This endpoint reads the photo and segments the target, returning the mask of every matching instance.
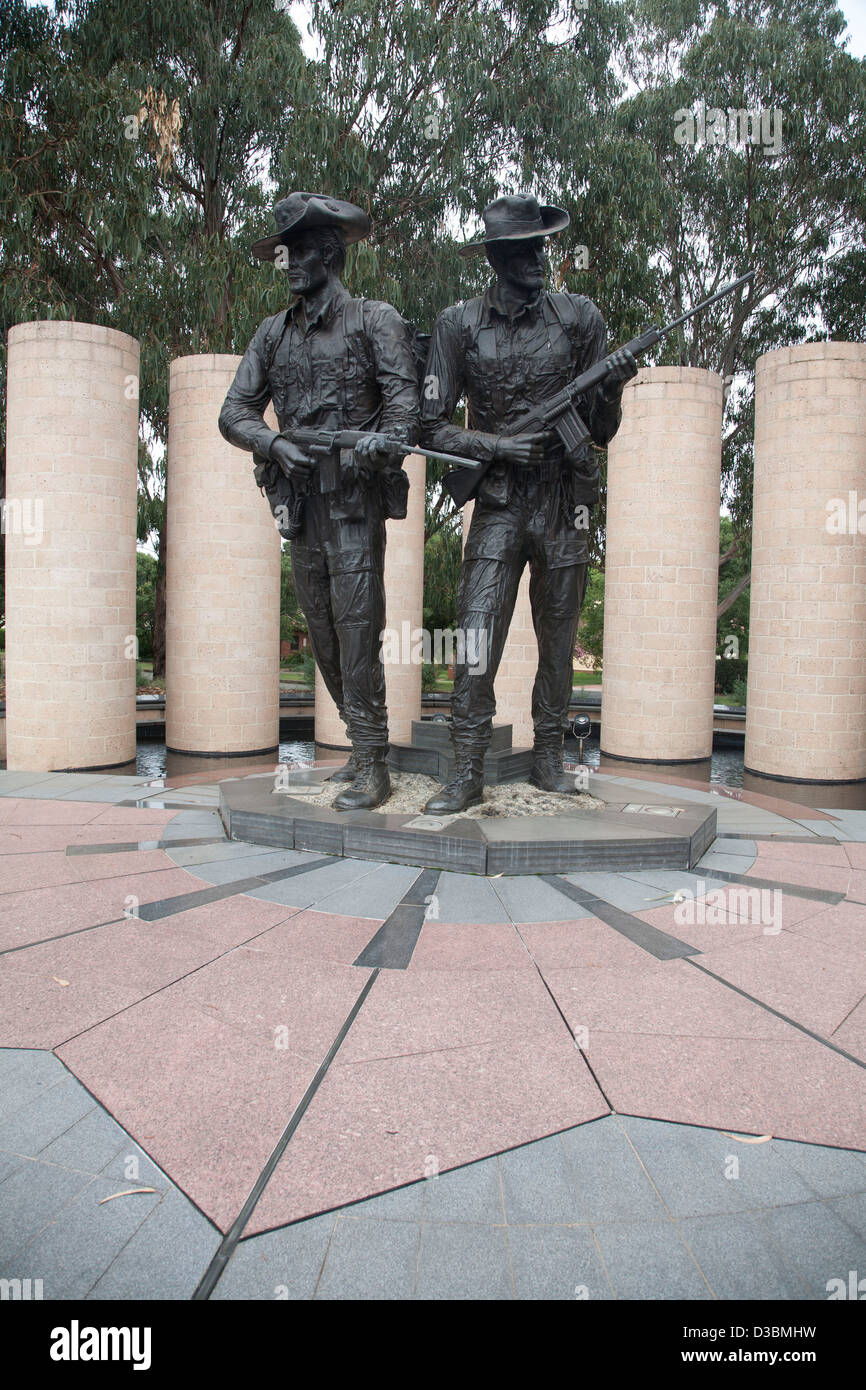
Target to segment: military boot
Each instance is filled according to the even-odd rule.
[[[333,773],[328,780],[336,782],[354,782],[358,770],[355,751],[353,747],[348,761],[344,766]]]
[[[451,780],[429,799],[424,808],[424,813],[431,815],[445,815],[459,813],[481,802],[483,790],[483,750],[480,754],[464,749],[457,749],[455,771]]]
[[[381,805],[391,794],[390,778],[385,761],[387,748],[356,749],[354,755],[356,771],[353,783],[338,794],[331,806],[336,810],[369,810]]]
[[[536,745],[533,751],[533,765],[528,780],[531,785],[543,791],[562,794],[574,794],[578,791],[575,775],[564,772],[562,744],[560,739],[559,744],[549,744],[540,747]]]

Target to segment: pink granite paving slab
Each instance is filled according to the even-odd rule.
[[[36,854],[8,855],[0,857],[0,894],[27,889],[98,880],[139,873],[170,870],[177,867],[164,851],[123,852],[89,856],[67,856],[64,852],[53,851]]]
[[[795,842],[775,841],[758,841],[756,846],[758,859],[791,860],[802,864],[849,868],[850,864],[845,852],[844,844],[827,845],[810,843],[806,841]]]
[[[231,1223],[357,997],[368,972],[324,962],[285,962],[281,969],[273,955],[237,950],[58,1049],[58,1055],[172,1178],[225,1231]],[[288,1030],[282,1037],[274,1031],[282,1025]]]
[[[167,921],[173,923],[175,930],[184,932],[196,937],[203,936],[225,950],[249,942],[257,946],[269,929],[284,921],[288,921],[298,912],[296,908],[240,895],[236,895],[176,913]]]
[[[835,1044],[860,1059],[866,1062],[866,999],[857,1005],[834,1033],[831,1039]]]
[[[584,918],[573,922],[554,921],[545,923],[521,924],[518,930],[535,963],[542,972],[558,969],[582,969],[594,971],[605,968],[641,969],[653,967],[653,958],[641,947],[635,944],[597,918]]]
[[[848,898],[854,901],[861,902],[866,902],[866,872],[852,869],[850,875],[850,880],[847,893]]]
[[[866,871],[866,843],[860,842],[843,842],[842,847],[852,868]]]
[[[25,949],[0,958],[0,1046],[53,1048],[202,966],[228,949],[203,933],[184,932],[169,922],[148,924],[132,919]]]
[[[64,825],[0,827],[0,856],[12,853],[65,852],[67,846],[106,844],[159,840],[161,832],[147,829],[140,835],[135,833],[127,826],[111,826],[103,823],[97,826]]]
[[[833,906],[827,907],[816,915],[789,927],[786,922],[786,930],[795,934],[812,938],[831,948],[847,954],[858,971],[863,971],[866,964],[866,906],[852,902],[844,902]],[[866,989],[866,973],[863,973],[864,987]]]
[[[12,797],[0,797],[0,826],[4,826],[14,819],[16,809],[20,803],[20,800]]]
[[[862,1149],[866,1146],[866,1071],[814,1040],[787,1027],[787,1037],[778,1039],[686,1037],[682,1038],[597,1032],[590,1037],[589,1061],[616,1112],[751,1134],[763,1134],[810,1143]]]
[[[109,803],[65,801],[35,798],[20,798],[17,803],[16,812],[7,823],[14,825],[86,825],[97,819],[110,807]]]
[[[656,963],[648,970],[598,970],[589,979],[584,971],[545,970],[544,979],[573,1030],[589,1029],[589,1054],[592,1061],[593,1041],[598,1031],[634,1034],[751,1039],[784,1038],[792,1034],[790,1026],[680,959]]]
[[[423,926],[408,968],[409,972],[428,971],[509,971],[533,969],[532,962],[513,924],[457,924],[428,921]]]
[[[128,896],[137,898],[140,904],[213,887],[182,869],[174,869],[102,880],[15,892],[0,896],[0,950],[22,945],[123,917]]]
[[[857,961],[847,953],[817,940],[782,930],[778,935],[769,935],[749,943],[706,953],[701,962],[707,968],[757,999],[825,1037],[829,1036],[861,998],[865,989],[862,954]]]
[[[812,888],[827,890],[844,894],[848,891],[849,879],[855,876],[850,867],[836,867],[812,862],[804,855],[802,860],[781,859],[765,856],[756,861],[746,873],[745,877],[759,877]]]
[[[342,1064],[493,1043],[505,1045],[515,1035],[532,1036],[541,1033],[567,1033],[543,983],[536,972],[522,968],[515,971],[381,971],[340,1052]]]
[[[737,913],[719,912],[723,919],[719,922],[715,921],[715,912],[711,913],[712,903],[706,904],[705,913],[712,920],[701,922],[697,902],[689,915],[694,915],[694,923],[683,919],[683,912],[677,916],[675,907],[664,907],[634,914],[643,920],[690,946],[702,952],[742,941],[750,940],[762,933],[764,927],[746,920],[741,920]]]
[[[297,956],[311,960],[328,960],[347,965],[352,964],[379,929],[381,922],[365,918],[356,918],[318,911],[287,909],[282,909],[284,920],[256,939],[255,949],[286,957]]]
[[[565,1129],[608,1113],[608,1107],[564,1028],[557,1034],[513,1038],[508,1042],[344,1066],[339,1053],[282,1157],[245,1231],[249,1234],[336,1207]]]

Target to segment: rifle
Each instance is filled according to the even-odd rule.
[[[564,444],[567,456],[574,455],[591,435],[575,405],[575,400],[606,379],[610,371],[610,357],[605,357],[583,372],[558,393],[544,401],[523,417],[513,434],[526,434],[554,432]],[[674,321],[662,327],[650,327],[623,346],[635,357],[643,354],[676,328],[753,278],[754,271],[750,270]],[[462,507],[473,495],[479,482],[476,470],[468,474],[460,471],[446,475],[444,484],[458,507]],[[480,466],[484,472],[490,468],[492,460]]]
[[[336,492],[341,484],[343,466],[353,461],[344,454],[353,455],[354,447],[361,438],[374,431],[344,430],[331,432],[304,428],[289,428],[281,432],[282,437],[304,449],[319,461],[317,472],[320,493]],[[461,468],[476,471],[483,469],[486,465],[477,460],[425,448],[386,436],[383,440],[381,450],[377,451],[384,460],[391,456],[405,457],[412,454],[456,464]],[[374,463],[372,459],[363,461]]]

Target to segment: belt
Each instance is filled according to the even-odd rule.
[[[513,467],[512,476],[514,481],[525,485],[532,484],[548,484],[557,480],[562,475],[562,462],[555,462],[544,461],[537,465]]]

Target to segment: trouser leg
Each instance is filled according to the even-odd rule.
[[[561,747],[573,685],[573,652],[579,616],[586,588],[588,569],[586,563],[549,569],[542,561],[531,564],[530,599],[534,627],[538,645],[538,667],[532,695],[532,714],[536,749]]]
[[[295,591],[299,606],[307,622],[312,654],[324,680],[327,689],[338,710],[341,719],[346,722],[339,638],[332,609],[330,578],[323,558],[303,547],[292,544],[292,568]]]
[[[381,658],[381,635],[385,625],[385,590],[382,564],[375,564],[370,568],[331,575],[331,605],[337,638],[345,717],[353,749],[384,749],[388,742],[388,732],[384,668]]]
[[[503,652],[514,608],[523,566],[523,559],[503,560],[478,558],[464,560],[458,596],[458,623],[465,645],[464,659],[455,665],[454,692],[452,700],[453,738],[455,749],[470,748],[481,756],[489,745],[495,708],[494,683]]]

